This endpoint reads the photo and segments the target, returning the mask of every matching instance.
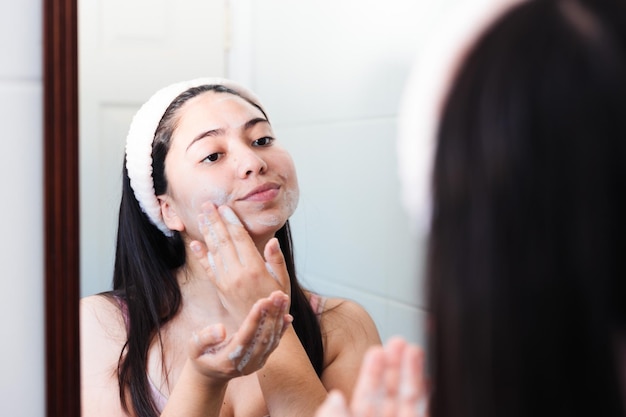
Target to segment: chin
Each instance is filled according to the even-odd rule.
[[[287,216],[281,215],[266,213],[268,214],[255,215],[243,220],[243,224],[252,237],[259,236],[273,235],[287,222]]]

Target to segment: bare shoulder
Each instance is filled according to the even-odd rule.
[[[124,317],[119,303],[110,297],[102,295],[93,295],[81,299],[79,314],[81,335],[93,337],[100,333],[107,338],[116,339],[126,339],[126,327]]]
[[[355,324],[367,325],[375,325],[370,315],[362,305],[352,300],[341,298],[331,297],[333,298],[327,298],[323,309],[321,321],[322,326],[328,331],[342,329],[348,331],[352,331],[351,326]]]
[[[340,298],[328,298],[325,304],[320,322],[322,333],[325,339],[325,350],[327,353],[326,357],[331,362],[336,358],[344,351],[349,351],[356,348],[357,351],[365,350],[369,346],[381,343],[379,334],[375,323],[370,315],[362,305],[352,300]]]
[[[320,322],[324,346],[324,369],[321,376],[322,383],[328,390],[337,389],[343,392],[346,397],[350,399],[359,371],[361,362],[366,351],[372,346],[381,344],[378,330],[372,318],[363,306],[354,301],[340,298],[328,298],[325,303]]]
[[[95,295],[80,299],[80,341],[81,385],[81,415],[91,417],[117,416],[126,415],[122,409],[119,398],[119,387],[117,377],[118,362],[127,339],[124,317],[119,303],[111,297],[100,295]]]
[[[81,299],[79,312],[80,330],[81,358],[87,368],[97,367],[99,364],[116,362],[127,339],[125,320],[120,305],[113,298],[102,295],[93,295]]]

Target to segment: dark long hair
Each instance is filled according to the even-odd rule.
[[[617,337],[625,332],[626,290],[626,220],[626,3],[622,1],[531,0],[513,8],[482,34],[460,68],[445,103],[439,130],[433,181],[434,201],[428,259],[427,283],[432,319],[429,345],[433,383],[431,417],[562,416],[624,416]]]
[[[122,197],[120,207],[112,295],[121,301],[125,311],[127,326],[127,341],[120,355],[118,374],[121,404],[128,412],[130,399],[135,414],[139,417],[152,417],[158,414],[152,397],[146,368],[149,347],[156,337],[160,342],[160,328],[175,316],[181,305],[181,293],[176,277],[176,270],[184,265],[186,248],[179,233],[175,231],[173,237],[166,237],[149,219],[141,209],[135,197],[124,164]],[[319,323],[296,277],[290,228],[288,222],[275,233],[285,258],[291,286],[291,303],[290,312],[294,318],[293,327],[301,341],[317,374],[321,375],[323,367],[323,346]],[[242,96],[235,91],[219,85],[207,85],[190,89],[178,96],[168,107],[157,129],[153,143],[152,157],[153,177],[156,194],[160,195],[167,190],[167,181],[164,171],[164,163],[176,125],[178,109],[191,98],[208,91]],[[257,104],[242,97],[264,113]]]

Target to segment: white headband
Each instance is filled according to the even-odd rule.
[[[173,100],[188,89],[204,85],[220,85],[233,90],[245,98],[262,107],[256,95],[246,88],[228,79],[207,77],[194,79],[173,84],[163,88],[155,93],[136,113],[130,125],[126,143],[126,166],[131,187],[142,210],[156,227],[168,237],[174,234],[165,224],[161,214],[160,205],[155,193],[152,171],[152,145],[157,128],[166,110]]]
[[[428,233],[432,206],[431,183],[437,131],[443,105],[455,76],[469,49],[476,42],[483,31],[507,10],[523,0],[473,0],[454,7],[446,14],[443,22],[438,21],[434,33],[428,36],[433,40],[424,43],[425,48],[418,52],[416,62],[408,79],[399,110],[397,146],[398,172],[401,181],[402,203],[409,217],[414,233],[421,237]]]

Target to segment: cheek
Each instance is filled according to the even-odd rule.
[[[291,158],[288,154],[283,164],[284,169],[282,174],[286,180],[287,188],[285,195],[285,199],[284,203],[288,218],[294,213],[297,207],[299,199],[299,188],[295,166]]]
[[[297,207],[299,200],[299,189],[296,182],[295,187],[288,190],[285,195],[285,208],[287,217],[290,217],[295,211]]]
[[[223,205],[229,202],[231,198],[231,194],[223,187],[213,185],[209,187],[203,187],[191,194],[189,207],[192,212],[199,214],[201,211],[201,206],[206,202],[212,202],[214,205],[219,206]]]
[[[287,180],[290,185],[297,188],[297,178],[295,166],[294,162],[289,153],[284,151],[276,160],[280,175]]]

